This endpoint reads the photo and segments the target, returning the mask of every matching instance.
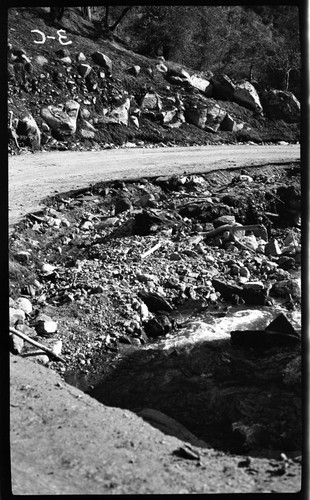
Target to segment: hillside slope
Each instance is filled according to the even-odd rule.
[[[9,84],[8,107],[11,114],[11,136],[9,152],[14,154],[28,148],[50,150],[84,150],[123,146],[182,145],[199,145],[246,142],[266,143],[284,141],[294,143],[299,141],[299,124],[296,120],[289,123],[280,116],[270,119],[266,117],[266,113],[258,114],[230,100],[211,97],[205,91],[199,90],[188,82],[195,72],[170,62],[147,58],[131,51],[119,40],[103,38],[96,23],[84,19],[76,8],[68,9],[60,23],[51,21],[48,8],[27,8],[10,9],[8,19],[9,67]],[[55,119],[55,114],[62,119],[71,114],[70,131],[62,123],[60,127],[50,123]],[[198,109],[203,118],[212,121],[204,126],[193,114]],[[232,132],[223,118],[228,114],[235,126]],[[99,51],[106,57],[97,59],[94,54]],[[67,102],[74,102],[74,109],[68,109]],[[49,106],[57,106],[57,110],[53,109],[51,119]],[[173,78],[167,78],[169,71]],[[30,112],[36,123],[29,116]]]

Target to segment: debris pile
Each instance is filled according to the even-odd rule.
[[[300,307],[300,282],[298,277],[301,261],[300,207],[299,170],[296,166],[252,169],[248,171],[219,172],[211,174],[164,177],[127,182],[100,183],[89,188],[56,196],[46,201],[46,207],[40,212],[29,214],[12,236],[10,247],[10,281],[12,305],[10,326],[33,338],[37,336],[51,345],[57,341],[62,341],[62,354],[67,366],[51,361],[50,365],[61,371],[76,367],[89,372],[95,371],[105,353],[117,353],[125,343],[133,347],[146,346],[154,339],[178,330],[184,319],[182,308],[191,309],[191,314],[231,304],[264,305],[281,304],[289,311]],[[292,225],[286,228],[288,211],[293,204]],[[28,302],[27,311],[20,312],[19,302]],[[14,352],[24,353],[20,346]],[[286,201],[287,192],[292,194]],[[22,343],[13,336],[14,342]]]

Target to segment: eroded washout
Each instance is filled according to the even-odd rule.
[[[63,362],[15,335],[11,335],[11,352],[45,364],[60,373],[66,381],[80,388],[106,405],[117,406],[135,411],[156,426],[156,410],[181,423],[196,436],[213,447],[234,453],[244,452],[263,457],[275,449],[292,453],[301,449],[301,232],[300,164],[294,163],[203,174],[158,177],[125,182],[103,182],[78,191],[61,193],[49,198],[40,212],[29,214],[16,228],[10,242],[10,326],[53,351]]]

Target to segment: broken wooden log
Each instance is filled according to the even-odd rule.
[[[142,254],[141,255],[141,259],[143,259],[150,255],[160,248],[162,244],[160,241],[159,243],[158,243],[148,250]]]
[[[9,328],[9,329],[11,333],[15,334],[29,343],[41,349],[51,356],[51,357],[64,363],[66,362],[63,358],[54,353],[53,350],[50,349],[44,345],[32,339],[25,334],[19,331],[12,327]]]

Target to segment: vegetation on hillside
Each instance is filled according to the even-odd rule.
[[[166,60],[171,60],[189,66],[198,71],[214,72],[223,72],[238,80],[245,78],[252,82],[258,82],[261,87],[266,88],[270,87],[293,92],[299,99],[300,95],[299,87],[301,63],[299,23],[299,9],[295,6],[284,5],[256,6],[207,6],[203,5],[193,6],[150,5],[138,6],[117,6],[92,7],[92,22],[97,22],[102,32],[110,31],[125,40],[136,51],[144,55],[153,57],[162,55]]]

